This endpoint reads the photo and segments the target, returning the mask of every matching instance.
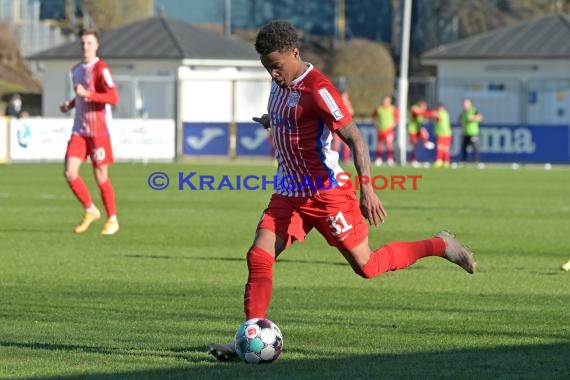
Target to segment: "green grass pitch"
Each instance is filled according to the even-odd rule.
[[[479,270],[473,277],[443,259],[425,258],[410,268],[366,280],[355,275],[339,254],[314,230],[303,244],[296,244],[282,255],[274,269],[274,293],[268,316],[284,331],[284,351],[277,363],[261,366],[214,362],[205,352],[207,342],[229,342],[243,317],[242,295],[247,273],[244,255],[251,243],[256,225],[271,191],[177,191],[177,173],[195,171],[200,175],[273,175],[271,164],[228,162],[224,164],[116,164],[110,170],[116,190],[121,231],[114,237],[100,237],[101,221],[80,237],[71,232],[83,212],[63,180],[61,164],[0,165],[0,378],[55,379],[419,379],[561,379],[570,377],[570,273],[560,271],[560,265],[570,258],[570,169],[562,166],[547,171],[540,167],[441,170],[401,168],[374,168],[375,174],[422,174],[417,190],[378,192],[389,214],[385,225],[370,230],[370,246],[377,247],[389,241],[423,239],[447,227],[475,251]],[[169,189],[153,192],[147,184],[148,175],[160,170],[172,177]],[[98,206],[102,207],[88,164],[81,168]]]

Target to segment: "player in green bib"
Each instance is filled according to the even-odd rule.
[[[449,114],[443,103],[439,103],[437,109],[432,112],[435,127],[434,131],[436,138],[436,146],[437,146],[435,167],[444,167],[449,168],[451,164],[450,152],[452,139],[452,132],[450,118]]]
[[[426,149],[432,149],[436,146],[429,140],[429,132],[423,126],[426,120],[426,114],[428,112],[427,101],[421,100],[411,107],[407,129],[410,142],[412,148],[411,149],[409,160],[414,167],[420,166],[417,160],[417,155],[416,151],[420,141]]]
[[[389,166],[393,166],[394,162],[394,132],[399,120],[399,113],[397,108],[393,104],[391,95],[387,95],[383,99],[382,105],[375,108],[372,114],[372,118],[377,128],[377,153],[375,163],[376,166],[381,166],[383,162],[383,157],[384,147],[387,151],[387,162]]]
[[[467,161],[467,148],[471,146],[473,154],[473,162],[478,163],[479,161],[479,155],[477,145],[479,134],[479,124],[483,117],[473,106],[470,99],[464,99],[463,106],[464,110],[460,116],[460,123],[462,127],[463,136],[462,151],[462,161]]]

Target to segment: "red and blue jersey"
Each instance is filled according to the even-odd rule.
[[[278,162],[277,179],[279,181],[276,192],[287,197],[307,197],[318,193],[320,188],[330,188],[330,182],[335,180],[337,174],[343,171],[338,162],[338,153],[331,149],[334,131],[352,121],[350,113],[344,104],[341,95],[328,78],[309,63],[307,70],[286,88],[281,88],[273,81],[269,98],[268,111],[276,157]]]
[[[72,79],[74,88],[80,84],[92,94],[86,99],[77,95],[72,104],[75,108],[75,115],[72,133],[87,137],[108,136],[108,122],[111,117],[110,105],[116,105],[118,101],[117,91],[114,85],[109,68],[101,59],[97,58],[88,64],[80,63],[73,67],[72,72]]]

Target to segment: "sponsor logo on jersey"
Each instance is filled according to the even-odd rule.
[[[288,102],[287,103],[288,107],[293,107],[297,106],[298,103],[300,98],[300,93],[296,92],[291,92],[288,98]]]

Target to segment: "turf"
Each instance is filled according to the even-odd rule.
[[[233,163],[219,164],[117,164],[111,172],[117,194],[121,231],[114,237],[100,237],[101,221],[80,237],[71,232],[82,212],[65,183],[58,164],[0,165],[0,378],[46,379],[222,379],[226,378],[309,379],[550,379],[570,377],[570,274],[558,269],[570,256],[570,169],[561,166],[548,171],[538,167],[441,170],[401,168],[375,169],[375,174],[422,174],[416,190],[378,192],[389,214],[384,226],[370,231],[370,243],[374,248],[390,241],[426,238],[443,228],[450,228],[475,251],[479,271],[472,277],[443,259],[426,258],[408,269],[365,280],[356,276],[342,258],[316,231],[284,253],[274,268],[274,295],[268,315],[284,332],[285,349],[280,359],[271,365],[249,366],[241,363],[217,364],[205,352],[205,343],[230,341],[243,316],[242,293],[247,274],[244,256],[271,191],[208,191],[177,190],[178,173],[219,176],[272,175],[272,165]],[[149,189],[147,179],[156,170],[171,176],[170,187],[160,192]],[[82,170],[97,203],[101,205],[87,165]]]

